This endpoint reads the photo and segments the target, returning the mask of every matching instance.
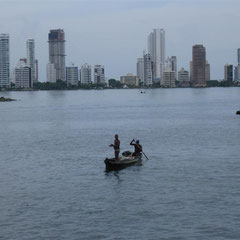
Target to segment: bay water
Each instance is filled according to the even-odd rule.
[[[114,90],[39,91],[23,92],[0,92],[1,96],[16,98],[17,102],[0,102],[0,240],[60,239],[74,240],[81,239],[128,239],[161,239],[165,240],[198,239],[240,239],[240,117],[235,114],[240,108],[240,88],[207,88],[203,89],[148,89],[142,95],[138,89]],[[121,151],[133,150],[129,144],[132,139],[139,139],[149,160],[143,159],[142,164],[130,167],[117,172],[105,172],[104,158],[114,156],[113,149],[109,147],[118,133],[121,143]]]

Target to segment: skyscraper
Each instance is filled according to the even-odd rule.
[[[150,33],[148,37],[148,52],[151,56],[151,57],[153,64],[153,79],[158,79],[159,82],[159,80],[163,75],[164,66],[166,59],[165,39],[165,30],[163,29],[154,29],[153,32]]]
[[[35,59],[35,64],[34,62],[35,68],[35,80],[37,83],[39,78],[38,77],[38,70],[39,72],[38,67],[38,61],[39,60]]]
[[[144,65],[143,58],[138,58],[137,61],[137,76],[139,77],[139,81],[142,82],[144,81]]]
[[[49,50],[49,62],[50,64],[54,64],[54,66],[56,70],[56,80],[59,80],[66,81],[66,77],[65,70],[66,70],[65,65],[65,35],[64,30],[60,29],[56,29],[58,30],[50,30],[50,33],[48,34]]]
[[[226,64],[224,67],[224,80],[230,83],[233,82],[233,65],[229,64]]]
[[[105,77],[104,66],[102,65],[94,65],[94,83],[99,84],[104,84],[105,82]]]
[[[164,72],[167,71],[171,71],[175,72],[175,80],[177,80],[177,57],[175,56],[170,56],[172,57],[168,57],[164,67]]]
[[[9,51],[9,35],[7,34],[0,34],[0,87],[4,87],[8,88],[10,84],[10,69]]]
[[[81,66],[81,72],[80,77],[81,75],[80,79],[82,85],[83,84],[90,85],[92,82],[92,69],[90,64],[89,66],[86,62],[85,64]]]
[[[28,66],[31,70],[31,86],[29,87],[33,87],[33,84],[36,83],[36,78],[35,61],[35,44],[34,39],[28,39],[26,43],[27,51],[27,68]]]
[[[143,56],[144,66],[144,85],[149,86],[151,86],[153,83],[153,63],[151,57],[151,55],[149,54],[145,54],[145,52]]]
[[[192,74],[191,78],[192,84],[194,87],[205,87],[206,85],[206,50],[204,46],[202,45],[194,45],[192,51]]]

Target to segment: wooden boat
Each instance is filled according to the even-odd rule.
[[[106,167],[106,171],[119,170],[123,169],[129,166],[134,165],[141,162],[141,159],[142,155],[134,156],[132,156],[132,153],[127,151],[122,153],[124,154],[118,158],[120,159],[116,160],[115,158],[106,158],[104,162],[105,162]]]

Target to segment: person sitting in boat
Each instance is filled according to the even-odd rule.
[[[130,143],[130,145],[134,146],[135,150],[133,154],[131,155],[133,156],[137,156],[141,155],[142,150],[142,146],[140,144],[139,140],[136,140],[136,142],[134,138]]]
[[[118,136],[116,133],[115,137],[114,144],[109,145],[109,146],[114,148],[115,153],[115,157],[117,161],[119,159],[120,147],[120,139],[119,141]]]

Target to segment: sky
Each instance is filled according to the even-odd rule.
[[[177,56],[178,70],[183,67],[189,71],[189,63],[192,57],[192,46],[196,44],[202,44],[206,47],[207,59],[211,66],[211,79],[224,79],[224,64],[237,64],[237,48],[240,48],[240,33],[239,28],[240,10],[240,0],[147,0],[104,0],[90,0],[86,1],[72,0],[0,0],[0,33],[10,33],[10,68],[14,68],[20,58],[26,57],[26,40],[34,37],[36,44],[36,57],[39,61],[39,81],[46,81],[46,65],[48,61],[48,34],[50,29],[64,29],[66,41],[66,63],[67,67],[72,63],[79,67],[84,63],[104,65],[106,77],[119,79],[121,75],[128,73],[136,74],[136,59],[142,57],[143,51],[147,49],[147,35],[155,28],[163,28],[166,32],[166,56]]]

